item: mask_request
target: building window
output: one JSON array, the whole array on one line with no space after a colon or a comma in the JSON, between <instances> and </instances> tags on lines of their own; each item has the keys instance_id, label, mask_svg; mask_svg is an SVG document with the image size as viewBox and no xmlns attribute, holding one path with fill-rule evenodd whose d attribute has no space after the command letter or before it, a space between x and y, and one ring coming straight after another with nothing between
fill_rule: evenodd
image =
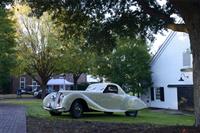
<instances>
[{"instance_id":1,"label":"building window","mask_svg":"<svg viewBox=\"0 0 200 133\"><path fill-rule=\"evenodd\" d=\"M156 100L160 100L160 88L154 88L157 90L155 92L156 96Z\"/></svg>"},{"instance_id":2,"label":"building window","mask_svg":"<svg viewBox=\"0 0 200 133\"><path fill-rule=\"evenodd\" d=\"M186 67L190 67L191 65L191 59L192 57L190 49L186 49L186 50L183 54L183 66Z\"/></svg>"},{"instance_id":3,"label":"building window","mask_svg":"<svg viewBox=\"0 0 200 133\"><path fill-rule=\"evenodd\" d=\"M37 82L34 80L32 80L32 90L37 90L37 86L38 86Z\"/></svg>"},{"instance_id":4,"label":"building window","mask_svg":"<svg viewBox=\"0 0 200 133\"><path fill-rule=\"evenodd\" d=\"M164 97L164 87L159 87L155 88L151 88L150 92L151 90L151 101L157 100L164 101L165 100Z\"/></svg>"},{"instance_id":5,"label":"building window","mask_svg":"<svg viewBox=\"0 0 200 133\"><path fill-rule=\"evenodd\" d=\"M25 85L26 79L25 77L20 77L20 89L25 89Z\"/></svg>"}]
</instances>

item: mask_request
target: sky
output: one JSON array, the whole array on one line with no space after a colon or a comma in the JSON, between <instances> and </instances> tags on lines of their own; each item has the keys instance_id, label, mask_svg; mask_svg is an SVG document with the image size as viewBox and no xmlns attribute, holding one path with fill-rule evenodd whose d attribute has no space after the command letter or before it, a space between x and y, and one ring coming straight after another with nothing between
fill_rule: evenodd
<instances>
[{"instance_id":1,"label":"sky","mask_svg":"<svg viewBox=\"0 0 200 133\"><path fill-rule=\"evenodd\" d=\"M171 31L172 30L167 30L169 31L163 31L163 34L157 34L156 33L154 42L151 42L150 45L151 45L150 50L151 48L150 53L152 53L154 55L157 51L159 48L163 43Z\"/></svg>"},{"instance_id":2,"label":"sky","mask_svg":"<svg viewBox=\"0 0 200 133\"><path fill-rule=\"evenodd\" d=\"M171 30L167 30L169 31L163 31L163 34L157 34L156 33L154 42L150 43L151 47L150 53L152 53L154 55L157 51L159 48L163 43L169 34L170 34ZM164 6L166 4L166 0L157 0L158 3L162 6Z\"/></svg>"},{"instance_id":3,"label":"sky","mask_svg":"<svg viewBox=\"0 0 200 133\"><path fill-rule=\"evenodd\" d=\"M168 29L168 31L163 30L163 32L164 33L160 34L159 33L155 35L155 41L151 43L150 42L151 48L150 53L154 55L157 51L159 48L163 43L167 37L167 36L173 31ZM173 14L172 17L175 18L176 23L182 23L182 18L181 18L175 14ZM163 6L166 4L166 0L157 0L160 5ZM183 34L179 34L176 36L181 37L183 36Z\"/></svg>"},{"instance_id":4,"label":"sky","mask_svg":"<svg viewBox=\"0 0 200 133\"><path fill-rule=\"evenodd\" d=\"M154 55L157 51L159 48L164 42L168 36L172 31L173 30L169 30L167 31L163 31L163 35L159 34L156 34L155 37L155 41L151 43L150 42L151 48L150 53L152 53ZM179 32L178 32L175 37L176 37L178 41L183 42L188 41L188 35L187 33Z\"/></svg>"}]
</instances>

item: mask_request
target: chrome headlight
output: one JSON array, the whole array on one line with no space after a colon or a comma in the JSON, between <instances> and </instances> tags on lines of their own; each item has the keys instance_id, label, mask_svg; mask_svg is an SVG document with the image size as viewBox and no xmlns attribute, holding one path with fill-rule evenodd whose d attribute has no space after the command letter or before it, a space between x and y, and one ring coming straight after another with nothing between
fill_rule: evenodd
<instances>
[{"instance_id":1,"label":"chrome headlight","mask_svg":"<svg viewBox=\"0 0 200 133\"><path fill-rule=\"evenodd\" d=\"M52 101L55 101L56 97L56 95L52 94L54 95L50 95L52 96L50 97Z\"/></svg>"}]
</instances>

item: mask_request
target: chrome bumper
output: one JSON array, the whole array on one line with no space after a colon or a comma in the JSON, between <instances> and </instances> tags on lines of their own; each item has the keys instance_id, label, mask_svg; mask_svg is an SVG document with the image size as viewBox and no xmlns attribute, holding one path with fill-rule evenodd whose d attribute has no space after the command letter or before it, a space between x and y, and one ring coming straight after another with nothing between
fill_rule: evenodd
<instances>
[{"instance_id":1,"label":"chrome bumper","mask_svg":"<svg viewBox=\"0 0 200 133\"><path fill-rule=\"evenodd\" d=\"M49 107L43 106L44 109L48 111L54 111L63 112L64 110L64 108L63 107L59 107L53 108L50 106Z\"/></svg>"}]
</instances>

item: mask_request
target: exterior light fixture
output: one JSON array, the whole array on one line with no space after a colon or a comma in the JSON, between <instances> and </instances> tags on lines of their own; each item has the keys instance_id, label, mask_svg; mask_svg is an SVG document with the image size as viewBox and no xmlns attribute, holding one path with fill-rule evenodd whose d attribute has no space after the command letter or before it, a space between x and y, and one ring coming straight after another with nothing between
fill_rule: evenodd
<instances>
[{"instance_id":1,"label":"exterior light fixture","mask_svg":"<svg viewBox=\"0 0 200 133\"><path fill-rule=\"evenodd\" d=\"M177 81L184 81L182 77L179 77L181 78Z\"/></svg>"},{"instance_id":2,"label":"exterior light fixture","mask_svg":"<svg viewBox=\"0 0 200 133\"><path fill-rule=\"evenodd\" d=\"M181 73L180 79L177 81L184 81L184 78L189 78L189 76L187 76L183 73Z\"/></svg>"}]
</instances>

